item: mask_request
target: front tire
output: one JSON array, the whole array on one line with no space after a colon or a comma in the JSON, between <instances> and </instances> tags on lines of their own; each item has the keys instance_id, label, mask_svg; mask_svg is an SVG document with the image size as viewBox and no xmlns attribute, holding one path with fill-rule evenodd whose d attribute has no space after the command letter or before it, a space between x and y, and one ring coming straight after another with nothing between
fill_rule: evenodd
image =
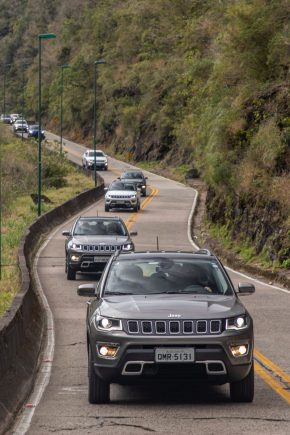
<instances>
[{"instance_id":1,"label":"front tire","mask_svg":"<svg viewBox=\"0 0 290 435\"><path fill-rule=\"evenodd\" d=\"M100 378L95 374L93 365L91 348L89 346L88 359L88 382L89 380L88 397L89 403L94 404L102 404L109 403L110 399L110 384Z\"/></svg>"},{"instance_id":2,"label":"front tire","mask_svg":"<svg viewBox=\"0 0 290 435\"><path fill-rule=\"evenodd\" d=\"M75 280L76 278L76 271L73 269L71 267L68 262L68 260L66 260L66 268L67 280Z\"/></svg>"},{"instance_id":3,"label":"front tire","mask_svg":"<svg viewBox=\"0 0 290 435\"><path fill-rule=\"evenodd\" d=\"M234 382L230 384L230 392L231 400L234 402L239 402L248 403L253 401L254 395L254 364L253 362L249 373L245 378L240 381Z\"/></svg>"},{"instance_id":4,"label":"front tire","mask_svg":"<svg viewBox=\"0 0 290 435\"><path fill-rule=\"evenodd\" d=\"M105 205L105 212L109 212L110 211L110 207L107 205Z\"/></svg>"}]
</instances>

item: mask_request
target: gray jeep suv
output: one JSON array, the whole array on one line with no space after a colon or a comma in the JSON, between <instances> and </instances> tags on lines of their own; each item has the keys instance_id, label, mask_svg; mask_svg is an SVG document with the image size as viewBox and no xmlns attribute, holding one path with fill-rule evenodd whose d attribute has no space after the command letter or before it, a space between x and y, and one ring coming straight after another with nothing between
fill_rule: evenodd
<instances>
[{"instance_id":1,"label":"gray jeep suv","mask_svg":"<svg viewBox=\"0 0 290 435\"><path fill-rule=\"evenodd\" d=\"M75 222L71 230L61 232L67 239L65 245L65 269L68 280L75 280L77 272L102 272L106 264L112 255L117 251L130 251L134 250L134 245L130 237L138 234L134 232L129 233L122 219L118 217L102 217L94 216L92 217L79 217Z\"/></svg>"},{"instance_id":2,"label":"gray jeep suv","mask_svg":"<svg viewBox=\"0 0 290 435\"><path fill-rule=\"evenodd\" d=\"M253 320L239 298L244 294L254 293L255 287L250 284L239 284L237 293L226 271L218 259L207 250L201 250L194 253L170 252L116 253L108 263L97 286L92 284L81 285L78 289L78 295L95 297L87 306L87 335L89 390L89 403L104 403L109 401L111 383L136 383L163 380L173 382L204 382L216 384L230 383L231 400L239 402L252 402L254 394L253 335Z\"/></svg>"}]
</instances>

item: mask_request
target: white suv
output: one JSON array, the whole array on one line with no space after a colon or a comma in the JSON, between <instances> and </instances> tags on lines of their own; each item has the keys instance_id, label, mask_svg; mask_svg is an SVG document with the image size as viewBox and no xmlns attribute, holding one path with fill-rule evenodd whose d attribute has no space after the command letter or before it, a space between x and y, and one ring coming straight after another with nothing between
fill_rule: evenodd
<instances>
[{"instance_id":1,"label":"white suv","mask_svg":"<svg viewBox=\"0 0 290 435\"><path fill-rule=\"evenodd\" d=\"M124 183L118 180L114 180L108 188L105 188L106 193L105 196L105 212L110 211L110 209L118 208L127 209L132 209L137 213L140 208L140 189L137 188L136 184L132 183Z\"/></svg>"},{"instance_id":2,"label":"white suv","mask_svg":"<svg viewBox=\"0 0 290 435\"><path fill-rule=\"evenodd\" d=\"M86 150L82 157L82 165L84 169L93 169L94 167L95 161L96 163L96 169L100 169L107 170L108 168L108 161L107 156L103 151L99 150L93 151L95 150Z\"/></svg>"}]
</instances>

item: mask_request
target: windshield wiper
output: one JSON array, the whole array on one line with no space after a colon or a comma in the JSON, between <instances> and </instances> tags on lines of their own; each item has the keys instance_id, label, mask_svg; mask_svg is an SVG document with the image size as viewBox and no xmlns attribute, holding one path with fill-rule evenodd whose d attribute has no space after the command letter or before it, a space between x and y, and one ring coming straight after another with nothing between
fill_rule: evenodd
<instances>
[{"instance_id":1,"label":"windshield wiper","mask_svg":"<svg viewBox=\"0 0 290 435\"><path fill-rule=\"evenodd\" d=\"M112 291L112 292L110 291L109 293L109 291L105 293L104 296L117 295L132 295L135 293L124 292Z\"/></svg>"}]
</instances>

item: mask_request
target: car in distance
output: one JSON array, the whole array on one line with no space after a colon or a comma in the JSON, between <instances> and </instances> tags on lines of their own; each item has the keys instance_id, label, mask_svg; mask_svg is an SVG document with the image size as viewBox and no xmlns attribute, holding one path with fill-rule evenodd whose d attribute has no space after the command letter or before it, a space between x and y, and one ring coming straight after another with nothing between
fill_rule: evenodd
<instances>
[{"instance_id":1,"label":"car in distance","mask_svg":"<svg viewBox=\"0 0 290 435\"><path fill-rule=\"evenodd\" d=\"M146 197L147 193L147 180L148 178L144 176L143 172L138 170L128 170L121 174L120 179L121 181L126 183L128 182L132 182L136 183L137 187L140 188L142 196Z\"/></svg>"},{"instance_id":2,"label":"car in distance","mask_svg":"<svg viewBox=\"0 0 290 435\"><path fill-rule=\"evenodd\" d=\"M18 119L14 122L13 127L14 132L27 132L28 130L28 125L26 120L22 119Z\"/></svg>"},{"instance_id":3,"label":"car in distance","mask_svg":"<svg viewBox=\"0 0 290 435\"><path fill-rule=\"evenodd\" d=\"M9 124L11 123L11 119L10 115L8 115L2 114L1 117L1 122L6 123L4 124Z\"/></svg>"},{"instance_id":4,"label":"car in distance","mask_svg":"<svg viewBox=\"0 0 290 435\"><path fill-rule=\"evenodd\" d=\"M12 113L14 114L10 114L11 121L10 122L12 125L17 119L21 119L22 117L22 115L20 114Z\"/></svg>"},{"instance_id":5,"label":"car in distance","mask_svg":"<svg viewBox=\"0 0 290 435\"><path fill-rule=\"evenodd\" d=\"M239 296L252 293L256 290L252 284L239 284L236 291L221 262L207 250L200 250L195 253L173 252L154 252L116 253L107 264L98 284L86 284L78 287L78 294L82 296L93 297L87 307L87 319L86 324L88 357L89 403L105 403L110 400L110 383L144 383L162 381L171 382L224 384L229 382L231 399L235 402L252 402L254 395L253 329L253 320L241 301Z\"/></svg>"},{"instance_id":6,"label":"car in distance","mask_svg":"<svg viewBox=\"0 0 290 435\"><path fill-rule=\"evenodd\" d=\"M65 269L68 280L75 280L77 272L101 272L113 253L117 251L131 251L135 249L131 237L137 234L136 232L129 233L122 219L117 217L79 217L75 222L71 230L61 232L67 239L65 245Z\"/></svg>"},{"instance_id":7,"label":"car in distance","mask_svg":"<svg viewBox=\"0 0 290 435\"><path fill-rule=\"evenodd\" d=\"M135 183L126 183L118 180L114 180L107 189L105 187L105 210L107 213L111 209L133 209L136 213L140 208L140 194L138 189Z\"/></svg>"},{"instance_id":8,"label":"car in distance","mask_svg":"<svg viewBox=\"0 0 290 435\"><path fill-rule=\"evenodd\" d=\"M38 124L28 125L28 137L37 138L38 138L39 128ZM44 130L41 130L41 139L45 139L45 135Z\"/></svg>"},{"instance_id":9,"label":"car in distance","mask_svg":"<svg viewBox=\"0 0 290 435\"><path fill-rule=\"evenodd\" d=\"M96 150L96 152L93 150L86 150L82 157L82 165L84 169L94 169L95 162L96 160L96 169L100 169L107 170L108 168L108 161L107 156L104 152L100 150Z\"/></svg>"}]
</instances>

